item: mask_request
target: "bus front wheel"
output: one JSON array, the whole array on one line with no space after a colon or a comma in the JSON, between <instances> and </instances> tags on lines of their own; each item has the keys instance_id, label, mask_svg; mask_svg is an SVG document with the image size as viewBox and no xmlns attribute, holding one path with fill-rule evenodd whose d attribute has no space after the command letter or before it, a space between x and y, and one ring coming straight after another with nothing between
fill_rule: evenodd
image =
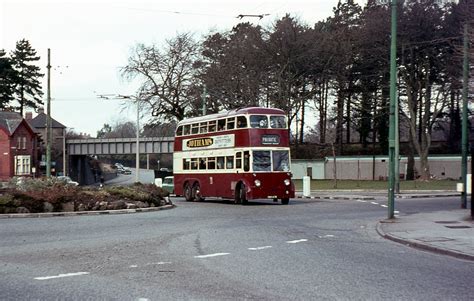
<instances>
[{"instance_id":1,"label":"bus front wheel","mask_svg":"<svg viewBox=\"0 0 474 301\"><path fill-rule=\"evenodd\" d=\"M246 189L245 184L242 183L239 187L236 192L235 202L236 204L240 204L244 205L248 204L248 201L246 197Z\"/></svg>"},{"instance_id":2,"label":"bus front wheel","mask_svg":"<svg viewBox=\"0 0 474 301\"><path fill-rule=\"evenodd\" d=\"M281 201L282 205L288 205L289 203L289 198L282 198Z\"/></svg>"},{"instance_id":3,"label":"bus front wheel","mask_svg":"<svg viewBox=\"0 0 474 301\"><path fill-rule=\"evenodd\" d=\"M193 201L193 195L191 187L188 182L187 184L186 182L184 189L184 194L185 200L189 202L192 201Z\"/></svg>"}]
</instances>

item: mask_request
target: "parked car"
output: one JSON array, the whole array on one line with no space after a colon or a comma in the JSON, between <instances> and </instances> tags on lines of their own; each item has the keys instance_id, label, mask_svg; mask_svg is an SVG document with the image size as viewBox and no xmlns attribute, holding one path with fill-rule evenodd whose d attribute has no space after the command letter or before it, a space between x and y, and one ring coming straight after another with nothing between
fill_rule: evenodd
<instances>
[{"instance_id":1,"label":"parked car","mask_svg":"<svg viewBox=\"0 0 474 301\"><path fill-rule=\"evenodd\" d=\"M163 189L167 191L172 194L174 194L174 177L172 176L168 176L164 178L162 184L162 189Z\"/></svg>"},{"instance_id":2,"label":"parked car","mask_svg":"<svg viewBox=\"0 0 474 301\"><path fill-rule=\"evenodd\" d=\"M121 166L123 167L118 167L117 170L118 173L123 174L130 175L132 173L130 168L126 167L125 167Z\"/></svg>"},{"instance_id":3,"label":"parked car","mask_svg":"<svg viewBox=\"0 0 474 301\"><path fill-rule=\"evenodd\" d=\"M78 182L74 181L68 176L58 176L57 178L58 180L63 182L69 185L71 185L78 186L79 184Z\"/></svg>"}]
</instances>

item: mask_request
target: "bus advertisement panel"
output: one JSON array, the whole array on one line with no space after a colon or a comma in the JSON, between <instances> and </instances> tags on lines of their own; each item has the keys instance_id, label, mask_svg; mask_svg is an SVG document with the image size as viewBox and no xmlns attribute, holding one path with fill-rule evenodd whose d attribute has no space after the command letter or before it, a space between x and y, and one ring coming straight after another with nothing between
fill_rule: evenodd
<instances>
[{"instance_id":1,"label":"bus advertisement panel","mask_svg":"<svg viewBox=\"0 0 474 301\"><path fill-rule=\"evenodd\" d=\"M184 120L178 123L175 139L173 159L175 194L184 196L187 201L198 201L206 197L213 197L233 199L237 203L246 204L249 200L266 198L267 199L281 200L282 204L288 204L295 194L294 184L291 180L289 137L286 116L282 110L267 108L254 107L238 109L221 113Z\"/></svg>"}]
</instances>

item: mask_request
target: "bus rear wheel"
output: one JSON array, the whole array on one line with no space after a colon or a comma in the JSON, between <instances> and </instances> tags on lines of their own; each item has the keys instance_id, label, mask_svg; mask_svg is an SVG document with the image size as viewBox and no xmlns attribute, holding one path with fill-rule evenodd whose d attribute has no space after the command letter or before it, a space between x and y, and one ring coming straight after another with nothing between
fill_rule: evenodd
<instances>
[{"instance_id":1,"label":"bus rear wheel","mask_svg":"<svg viewBox=\"0 0 474 301\"><path fill-rule=\"evenodd\" d=\"M246 197L246 189L245 184L241 183L236 192L235 200L235 204L240 204L244 205L248 204L248 201Z\"/></svg>"},{"instance_id":2,"label":"bus rear wheel","mask_svg":"<svg viewBox=\"0 0 474 301\"><path fill-rule=\"evenodd\" d=\"M192 196L195 201L203 201L204 199L201 194L201 192L200 185L197 183L195 183L192 190Z\"/></svg>"},{"instance_id":3,"label":"bus rear wheel","mask_svg":"<svg viewBox=\"0 0 474 301\"><path fill-rule=\"evenodd\" d=\"M282 205L288 205L289 203L289 198L282 198L281 201Z\"/></svg>"},{"instance_id":4,"label":"bus rear wheel","mask_svg":"<svg viewBox=\"0 0 474 301\"><path fill-rule=\"evenodd\" d=\"M188 182L187 184L186 182L184 189L184 194L185 200L189 202L193 201L193 195L191 187Z\"/></svg>"}]
</instances>

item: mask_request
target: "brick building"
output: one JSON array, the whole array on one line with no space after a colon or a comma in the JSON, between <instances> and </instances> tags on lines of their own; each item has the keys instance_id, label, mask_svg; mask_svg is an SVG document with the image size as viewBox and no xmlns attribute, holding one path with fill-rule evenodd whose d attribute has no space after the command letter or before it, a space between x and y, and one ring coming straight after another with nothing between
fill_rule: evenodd
<instances>
[{"instance_id":1,"label":"brick building","mask_svg":"<svg viewBox=\"0 0 474 301\"><path fill-rule=\"evenodd\" d=\"M36 131L20 114L13 112L0 112L0 181L7 181L14 176L34 176L38 169L39 139Z\"/></svg>"}]
</instances>

